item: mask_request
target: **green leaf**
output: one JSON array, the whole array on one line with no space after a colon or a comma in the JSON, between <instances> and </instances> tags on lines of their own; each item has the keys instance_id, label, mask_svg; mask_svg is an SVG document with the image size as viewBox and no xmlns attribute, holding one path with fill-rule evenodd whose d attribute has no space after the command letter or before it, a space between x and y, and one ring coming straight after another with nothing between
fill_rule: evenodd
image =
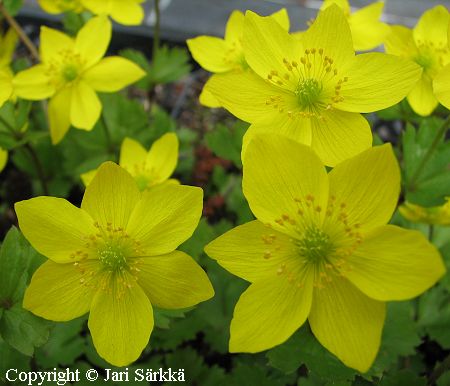
<instances>
[{"instance_id":1,"label":"green leaf","mask_svg":"<svg viewBox=\"0 0 450 386\"><path fill-rule=\"evenodd\" d=\"M21 371L30 371L30 358L22 354L10 346L0 338L0 381L3 384L8 385L6 378L6 372L10 369L16 369L20 372Z\"/></svg>"},{"instance_id":2,"label":"green leaf","mask_svg":"<svg viewBox=\"0 0 450 386\"><path fill-rule=\"evenodd\" d=\"M174 82L180 79L191 71L190 60L190 56L186 49L177 47L171 48L163 45L158 51L156 56L151 64L151 67L148 73L149 80L152 85L169 83Z\"/></svg>"},{"instance_id":3,"label":"green leaf","mask_svg":"<svg viewBox=\"0 0 450 386\"><path fill-rule=\"evenodd\" d=\"M402 385L413 386L426 386L426 379L423 377L421 377L408 369L405 369L391 374L387 374L380 380L379 386L398 386Z\"/></svg>"},{"instance_id":4,"label":"green leaf","mask_svg":"<svg viewBox=\"0 0 450 386\"><path fill-rule=\"evenodd\" d=\"M16 16L18 12L19 12L23 5L23 0L3 0L3 3L8 12L12 15L10 16Z\"/></svg>"}]
</instances>

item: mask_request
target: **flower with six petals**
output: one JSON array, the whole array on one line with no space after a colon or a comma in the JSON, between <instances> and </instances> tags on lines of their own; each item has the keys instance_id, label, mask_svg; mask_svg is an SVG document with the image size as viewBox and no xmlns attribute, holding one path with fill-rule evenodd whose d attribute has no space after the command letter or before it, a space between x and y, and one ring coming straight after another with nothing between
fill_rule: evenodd
<instances>
[{"instance_id":1,"label":"flower with six petals","mask_svg":"<svg viewBox=\"0 0 450 386\"><path fill-rule=\"evenodd\" d=\"M283 343L308 319L312 330L319 342L348 366L364 372L369 369L378 352L385 315L385 301L411 299L431 287L446 272L442 260L437 250L421 233L386 224L395 210L400 190L400 171L390 145L374 147L340 163L328 175L322 162L309 147L282 136L268 134L255 136L248 146L243 161L243 191L257 220L234 228L206 246L205 252L227 270L251 283L236 305L231 325L230 352L259 352Z\"/></svg>"},{"instance_id":2,"label":"flower with six petals","mask_svg":"<svg viewBox=\"0 0 450 386\"><path fill-rule=\"evenodd\" d=\"M88 130L92 129L101 115L102 106L96 92L116 92L142 78L146 74L139 66L124 58L116 56L103 58L110 42L112 30L111 22L104 16L98 16L87 22L74 39L56 30L45 27L41 27L41 36L40 53L42 63L17 74L13 81L14 93L23 99L38 100L50 98L48 109L51 139L54 144L60 142L67 132L71 125L79 129Z\"/></svg>"},{"instance_id":3,"label":"flower with six petals","mask_svg":"<svg viewBox=\"0 0 450 386\"><path fill-rule=\"evenodd\" d=\"M244 32L244 50L246 61L254 72L219 74L210 80L207 87L224 107L239 118L252 124L244 137L243 152L253 134L263 132L276 132L311 146L329 167L370 147L372 143L371 129L367 121L360 113L376 111L395 104L407 95L422 73L420 67L408 60L380 53L368 53L355 56L349 25L341 9L334 4L322 11L300 40L288 34L273 20L247 11Z\"/></svg>"},{"instance_id":4,"label":"flower with six petals","mask_svg":"<svg viewBox=\"0 0 450 386\"><path fill-rule=\"evenodd\" d=\"M120 24L127 25L140 25L144 18L144 11L141 4L145 2L145 0L80 0L84 7L96 15L100 15L104 14L110 16L115 21Z\"/></svg>"},{"instance_id":5,"label":"flower with six petals","mask_svg":"<svg viewBox=\"0 0 450 386\"><path fill-rule=\"evenodd\" d=\"M84 9L82 4L82 0L38 0L38 3L42 9L46 12L50 14L58 14L71 11L69 12L81 13Z\"/></svg>"},{"instance_id":6,"label":"flower with six petals","mask_svg":"<svg viewBox=\"0 0 450 386\"><path fill-rule=\"evenodd\" d=\"M89 327L95 348L101 357L116 366L124 366L136 360L147 344L153 327L153 306L170 309L186 308L213 297L214 291L205 273L190 256L174 249L191 236L199 221L202 210L202 190L196 187L168 184L141 193L131 175L114 163L106 162L99 169L98 173L87 188L80 209L63 199L50 197L39 197L16 203L15 207L21 231L37 251L49 258L34 274L24 297L23 307L44 318L56 321L67 321L81 316L89 312Z\"/></svg>"}]
</instances>

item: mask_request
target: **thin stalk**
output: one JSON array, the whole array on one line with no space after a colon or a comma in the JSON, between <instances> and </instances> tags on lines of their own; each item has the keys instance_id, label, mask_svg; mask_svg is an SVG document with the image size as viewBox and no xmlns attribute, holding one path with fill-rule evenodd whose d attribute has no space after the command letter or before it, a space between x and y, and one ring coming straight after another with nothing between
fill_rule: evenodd
<instances>
[{"instance_id":1,"label":"thin stalk","mask_svg":"<svg viewBox=\"0 0 450 386\"><path fill-rule=\"evenodd\" d=\"M415 185L423 170L426 165L435 151L445 133L450 125L450 114L438 130L434 139L432 143L410 180L408 186L408 191L415 191Z\"/></svg>"},{"instance_id":2,"label":"thin stalk","mask_svg":"<svg viewBox=\"0 0 450 386\"><path fill-rule=\"evenodd\" d=\"M437 380L445 373L449 370L450 370L450 355L448 355L441 364L437 367L435 369L430 376L428 380L428 385L430 386L435 385Z\"/></svg>"},{"instance_id":3,"label":"thin stalk","mask_svg":"<svg viewBox=\"0 0 450 386\"><path fill-rule=\"evenodd\" d=\"M106 141L107 148L107 152L110 153L114 154L115 152L114 145L112 140L110 131L107 122L103 113L101 115L102 125Z\"/></svg>"},{"instance_id":4,"label":"thin stalk","mask_svg":"<svg viewBox=\"0 0 450 386\"><path fill-rule=\"evenodd\" d=\"M433 224L430 224L428 230L428 238L431 243L434 235L434 228Z\"/></svg>"},{"instance_id":5,"label":"thin stalk","mask_svg":"<svg viewBox=\"0 0 450 386\"><path fill-rule=\"evenodd\" d=\"M160 13L159 0L154 0L155 21L154 27L153 38L153 61L154 61L159 50L160 42Z\"/></svg>"},{"instance_id":6,"label":"thin stalk","mask_svg":"<svg viewBox=\"0 0 450 386\"><path fill-rule=\"evenodd\" d=\"M41 184L44 195L48 196L49 195L49 191L47 183L47 178L46 178L43 166L35 150L30 143L26 143L24 146L25 150L26 149L30 156L33 162L39 179Z\"/></svg>"},{"instance_id":7,"label":"thin stalk","mask_svg":"<svg viewBox=\"0 0 450 386\"><path fill-rule=\"evenodd\" d=\"M6 20L11 27L15 30L19 37L21 41L22 41L29 51L34 60L38 62L40 60L38 51L36 47L26 34L19 24L16 21L9 13L5 7L2 0L0 0L0 12Z\"/></svg>"}]
</instances>

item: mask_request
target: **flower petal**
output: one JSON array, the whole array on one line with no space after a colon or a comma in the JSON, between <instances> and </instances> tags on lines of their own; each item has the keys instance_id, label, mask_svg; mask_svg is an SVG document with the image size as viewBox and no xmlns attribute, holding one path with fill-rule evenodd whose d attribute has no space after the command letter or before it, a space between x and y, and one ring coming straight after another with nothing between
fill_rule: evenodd
<instances>
[{"instance_id":1,"label":"flower petal","mask_svg":"<svg viewBox=\"0 0 450 386\"><path fill-rule=\"evenodd\" d=\"M85 68L90 68L93 64L98 63L105 54L111 39L112 29L112 25L108 18L104 15L97 16L89 20L78 33L75 42L75 50L81 55L85 62Z\"/></svg>"},{"instance_id":2,"label":"flower petal","mask_svg":"<svg viewBox=\"0 0 450 386\"><path fill-rule=\"evenodd\" d=\"M385 318L385 304L372 299L366 296L345 279L335 275L335 278L323 288L314 290L313 299L309 320L312 331L322 345L341 360L346 366L356 369L361 372L366 372L371 366L379 350L383 325Z\"/></svg>"},{"instance_id":3,"label":"flower petal","mask_svg":"<svg viewBox=\"0 0 450 386\"><path fill-rule=\"evenodd\" d=\"M139 272L137 273L138 283L144 291L152 304L158 307L166 309L177 309L190 307L209 299L214 296L214 290L206 274L200 266L188 255L180 251L175 251L165 255L140 259L139 266Z\"/></svg>"},{"instance_id":4,"label":"flower petal","mask_svg":"<svg viewBox=\"0 0 450 386\"><path fill-rule=\"evenodd\" d=\"M334 166L340 162L357 154L371 147L372 143L372 135L369 123L361 114L336 110L326 111L321 112L323 119L311 119L312 130L311 146L324 163L329 166Z\"/></svg>"},{"instance_id":5,"label":"flower petal","mask_svg":"<svg viewBox=\"0 0 450 386\"><path fill-rule=\"evenodd\" d=\"M0 147L0 173L4 169L7 163L8 159L8 151L7 151Z\"/></svg>"},{"instance_id":6,"label":"flower petal","mask_svg":"<svg viewBox=\"0 0 450 386\"><path fill-rule=\"evenodd\" d=\"M119 162L120 166L127 170L133 176L137 166L138 165L144 165L147 154L146 149L137 141L128 137L123 140L121 147L120 154L120 158Z\"/></svg>"},{"instance_id":7,"label":"flower petal","mask_svg":"<svg viewBox=\"0 0 450 386\"><path fill-rule=\"evenodd\" d=\"M294 260L298 257L295 251L295 247L290 237L271 228L256 220L237 227L225 233L208 244L205 248L205 252L229 272L250 282L260 281L273 275L282 265Z\"/></svg>"},{"instance_id":8,"label":"flower petal","mask_svg":"<svg viewBox=\"0 0 450 386\"><path fill-rule=\"evenodd\" d=\"M207 89L209 80L205 83L205 84L203 88L199 97L199 101L201 105L212 108L217 108L222 106L215 96ZM215 75L212 75L211 79Z\"/></svg>"},{"instance_id":9,"label":"flower petal","mask_svg":"<svg viewBox=\"0 0 450 386\"><path fill-rule=\"evenodd\" d=\"M142 198L136 206L131 216L126 230L129 235L141 243L141 248L144 252L145 256L153 256L165 254L173 251L183 242L191 236L198 224L202 210L203 190L197 187L171 184L164 184L156 186L142 194Z\"/></svg>"},{"instance_id":10,"label":"flower petal","mask_svg":"<svg viewBox=\"0 0 450 386\"><path fill-rule=\"evenodd\" d=\"M418 296L436 283L445 273L445 267L438 251L419 231L406 230L396 226L388 225L376 229L368 235L348 260L352 270L344 274L350 281L368 296L374 299L383 301L404 300Z\"/></svg>"},{"instance_id":11,"label":"flower petal","mask_svg":"<svg viewBox=\"0 0 450 386\"><path fill-rule=\"evenodd\" d=\"M422 71L421 67L410 60L401 58L391 55L380 53L369 53L356 56L352 65L344 72L348 76L348 80L342 84L340 95L345 99L335 106L341 110L353 112L362 112L366 113L383 109L400 102L411 90L420 78Z\"/></svg>"},{"instance_id":12,"label":"flower petal","mask_svg":"<svg viewBox=\"0 0 450 386\"><path fill-rule=\"evenodd\" d=\"M200 36L195 38L187 40L187 44L192 56L198 64L199 63L205 70L216 73L226 72L232 70L234 66L223 59L228 48L227 43L222 39L210 36Z\"/></svg>"},{"instance_id":13,"label":"flower petal","mask_svg":"<svg viewBox=\"0 0 450 386\"><path fill-rule=\"evenodd\" d=\"M91 275L92 272L96 272L100 269L98 260L89 260L78 263L78 265L70 264L60 264L50 261L48 261L41 265L33 275L31 282L26 291L23 302L24 308L43 318L55 321L68 321L81 316L85 314L89 311L92 300L97 289L95 275Z\"/></svg>"},{"instance_id":14,"label":"flower petal","mask_svg":"<svg viewBox=\"0 0 450 386\"><path fill-rule=\"evenodd\" d=\"M158 184L168 179L173 173L178 162L178 150L179 144L177 135L174 133L167 133L153 143L146 158L145 168L149 171L152 177L151 184Z\"/></svg>"},{"instance_id":15,"label":"flower petal","mask_svg":"<svg viewBox=\"0 0 450 386\"><path fill-rule=\"evenodd\" d=\"M438 105L438 101L435 96L433 90L433 85L432 80L427 74L423 74L422 76L408 95L407 99L412 109L418 114L422 116L427 116L431 114Z\"/></svg>"},{"instance_id":16,"label":"flower petal","mask_svg":"<svg viewBox=\"0 0 450 386\"><path fill-rule=\"evenodd\" d=\"M386 36L390 33L390 29L388 25L380 21L384 6L384 1L379 1L371 4L356 11L350 16L349 23L353 39L353 43L355 50L360 51L373 49L381 44L385 41Z\"/></svg>"},{"instance_id":17,"label":"flower petal","mask_svg":"<svg viewBox=\"0 0 450 386\"><path fill-rule=\"evenodd\" d=\"M289 31L290 27L290 21L288 13L286 9L287 8L281 8L280 10L275 12L268 16L274 19L281 27L287 31Z\"/></svg>"},{"instance_id":18,"label":"flower petal","mask_svg":"<svg viewBox=\"0 0 450 386\"><path fill-rule=\"evenodd\" d=\"M245 15L239 10L234 10L230 15L227 22L226 27L224 40L229 42L241 39L243 35Z\"/></svg>"},{"instance_id":19,"label":"flower petal","mask_svg":"<svg viewBox=\"0 0 450 386\"><path fill-rule=\"evenodd\" d=\"M327 8L333 4L335 4L341 8L344 12L345 15L349 15L351 11L349 0L324 0L322 4L320 9L323 10Z\"/></svg>"},{"instance_id":20,"label":"flower petal","mask_svg":"<svg viewBox=\"0 0 450 386\"><path fill-rule=\"evenodd\" d=\"M438 101L448 109L450 109L450 65L445 66L435 78L433 82L433 86L434 92ZM450 32L450 27L449 30Z\"/></svg>"},{"instance_id":21,"label":"flower petal","mask_svg":"<svg viewBox=\"0 0 450 386\"><path fill-rule=\"evenodd\" d=\"M447 47L447 36L450 18L449 15L449 11L443 5L439 5L424 12L420 18L413 31L413 36L415 43L419 46L425 43L430 43L445 48Z\"/></svg>"},{"instance_id":22,"label":"flower petal","mask_svg":"<svg viewBox=\"0 0 450 386\"><path fill-rule=\"evenodd\" d=\"M91 130L100 117L102 109L101 103L96 93L92 88L92 87L85 82L81 80L72 86L72 93L70 103L70 120L73 126L80 129Z\"/></svg>"},{"instance_id":23,"label":"flower petal","mask_svg":"<svg viewBox=\"0 0 450 386\"><path fill-rule=\"evenodd\" d=\"M71 37L55 29L49 28L42 25L40 32L40 56L43 63L47 63L56 57L60 56L62 51L70 50L73 49L75 42Z\"/></svg>"},{"instance_id":24,"label":"flower petal","mask_svg":"<svg viewBox=\"0 0 450 386\"><path fill-rule=\"evenodd\" d=\"M258 220L265 224L269 224L281 232L296 236L299 229L298 220L303 222L303 214L309 218L311 212L314 216L314 220L320 223L325 211L320 210L326 207L328 196L328 180L325 168L315 153L308 147L283 136L267 134L254 137L248 146L243 158L243 191L252 211ZM310 201L314 204L312 209ZM316 211L318 207L322 208Z\"/></svg>"},{"instance_id":25,"label":"flower petal","mask_svg":"<svg viewBox=\"0 0 450 386\"><path fill-rule=\"evenodd\" d=\"M140 199L140 192L132 176L122 168L111 162L105 162L99 168L94 178L87 187L84 195L81 207L92 216L93 219L103 227L107 227L109 222L114 229L121 228L125 229L129 221L132 212Z\"/></svg>"},{"instance_id":26,"label":"flower petal","mask_svg":"<svg viewBox=\"0 0 450 386\"><path fill-rule=\"evenodd\" d=\"M342 9L334 4L329 6L318 14L317 18L309 29L302 35L300 39L305 49L311 49L315 48L316 50L323 49L324 54L331 58L339 72L344 67L346 67L348 62L352 60L354 56L354 51L352 37L349 25Z\"/></svg>"},{"instance_id":27,"label":"flower petal","mask_svg":"<svg viewBox=\"0 0 450 386\"><path fill-rule=\"evenodd\" d=\"M22 201L15 203L15 209L18 219L20 228L23 234L36 250L45 256L58 263L66 263L75 261L80 259L69 256L78 250L84 250L88 235L97 233L92 219L85 211L74 206L64 199L51 197L37 197L29 200Z\"/></svg>"},{"instance_id":28,"label":"flower petal","mask_svg":"<svg viewBox=\"0 0 450 386\"><path fill-rule=\"evenodd\" d=\"M124 2L123 0L112 0L111 17L117 22L121 24L129 26L134 25L141 25L144 18L144 11L142 7L138 2L134 1L128 1Z\"/></svg>"},{"instance_id":29,"label":"flower petal","mask_svg":"<svg viewBox=\"0 0 450 386\"><path fill-rule=\"evenodd\" d=\"M96 350L103 359L116 366L125 366L135 361L140 355L148 343L154 324L152 306L144 291L137 285L133 276L125 272L120 281L117 277L105 274L104 281L107 290L100 288L93 299L88 324Z\"/></svg>"},{"instance_id":30,"label":"flower petal","mask_svg":"<svg viewBox=\"0 0 450 386\"><path fill-rule=\"evenodd\" d=\"M52 143L55 144L59 143L64 137L69 129L71 125L70 120L70 110L72 94L72 90L71 87L66 87L62 89L51 98L48 107L48 111L50 132Z\"/></svg>"},{"instance_id":31,"label":"flower petal","mask_svg":"<svg viewBox=\"0 0 450 386\"><path fill-rule=\"evenodd\" d=\"M268 83L252 72L249 71L240 73L218 74L210 78L206 87L220 103L226 109L238 118L248 122L263 122L268 119L273 119L280 116L279 109L283 109L286 113L291 110L295 111L297 107L297 99L294 94Z\"/></svg>"},{"instance_id":32,"label":"flower petal","mask_svg":"<svg viewBox=\"0 0 450 386\"><path fill-rule=\"evenodd\" d=\"M388 35L386 39L385 44L386 53L398 56L412 57L418 53L413 37L412 30L406 27L398 25L393 25L395 26L391 26L391 31Z\"/></svg>"},{"instance_id":33,"label":"flower petal","mask_svg":"<svg viewBox=\"0 0 450 386\"><path fill-rule=\"evenodd\" d=\"M264 280L251 284L239 299L236 305L230 327L230 339L229 348L230 352L246 352L253 353L262 351L283 343L305 322L310 310L312 299L312 276L306 268L302 268L278 275L274 272L273 276Z\"/></svg>"},{"instance_id":34,"label":"flower petal","mask_svg":"<svg viewBox=\"0 0 450 386\"><path fill-rule=\"evenodd\" d=\"M118 56L114 56L103 59L85 72L83 76L84 81L90 85L95 91L104 92L115 92L120 90L144 77L146 73L140 67L129 60Z\"/></svg>"},{"instance_id":35,"label":"flower petal","mask_svg":"<svg viewBox=\"0 0 450 386\"><path fill-rule=\"evenodd\" d=\"M352 224L359 224L362 231L366 231L377 226L384 225L389 221L396 207L400 191L400 173L399 166L390 144L371 148L350 159L346 160L339 164L329 173L330 185L330 194L336 197L336 205L346 208L347 220Z\"/></svg>"},{"instance_id":36,"label":"flower petal","mask_svg":"<svg viewBox=\"0 0 450 386\"><path fill-rule=\"evenodd\" d=\"M46 74L46 66L39 64L20 72L13 78L13 87L15 95L21 98L31 100L42 100L51 97L56 91L54 86Z\"/></svg>"},{"instance_id":37,"label":"flower petal","mask_svg":"<svg viewBox=\"0 0 450 386\"><path fill-rule=\"evenodd\" d=\"M0 71L0 85L1 83L0 92L0 107L10 98L13 92L12 81L10 74L5 71L1 70Z\"/></svg>"},{"instance_id":38,"label":"flower petal","mask_svg":"<svg viewBox=\"0 0 450 386\"><path fill-rule=\"evenodd\" d=\"M268 79L268 75L273 71L277 71L280 74L288 71L284 63L283 59L290 61L299 59L302 48L301 43L287 32L272 16L262 17L251 11L247 11L245 17L243 44L246 61L255 72L264 80ZM292 76L290 81L285 81L283 87L290 89L295 89L296 85L292 83Z\"/></svg>"}]
</instances>

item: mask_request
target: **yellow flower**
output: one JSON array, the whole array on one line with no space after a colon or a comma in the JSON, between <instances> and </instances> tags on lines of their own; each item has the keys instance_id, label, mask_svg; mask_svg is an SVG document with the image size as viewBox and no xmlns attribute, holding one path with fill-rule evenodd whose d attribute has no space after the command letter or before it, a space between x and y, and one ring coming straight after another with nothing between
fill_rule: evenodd
<instances>
[{"instance_id":1,"label":"yellow flower","mask_svg":"<svg viewBox=\"0 0 450 386\"><path fill-rule=\"evenodd\" d=\"M48 107L51 137L54 144L60 142L67 132L71 125L79 129L91 130L100 117L102 106L96 92L116 92L146 75L142 69L129 60L116 56L103 58L110 41L112 29L111 22L104 16L99 16L92 19L82 28L74 39L56 30L45 27L41 27L41 38L40 53L42 63L17 74L13 82L15 94L23 99L38 100L51 98Z\"/></svg>"},{"instance_id":2,"label":"yellow flower","mask_svg":"<svg viewBox=\"0 0 450 386\"><path fill-rule=\"evenodd\" d=\"M153 143L149 151L146 151L140 143L130 138L125 138L121 147L119 165L129 172L132 175L141 191L153 186L167 182L171 182L176 180L168 180L174 171L178 161L178 139L175 133L167 133ZM82 175L81 177L84 184L88 186L96 174L98 170L93 170Z\"/></svg>"},{"instance_id":3,"label":"yellow flower","mask_svg":"<svg viewBox=\"0 0 450 386\"><path fill-rule=\"evenodd\" d=\"M427 208L407 202L405 202L401 207L400 205L399 210L403 217L410 221L415 222L430 224L443 225L450 225L450 197L446 197L446 203L440 206L431 207Z\"/></svg>"},{"instance_id":4,"label":"yellow flower","mask_svg":"<svg viewBox=\"0 0 450 386\"><path fill-rule=\"evenodd\" d=\"M227 22L224 39L211 36L201 36L187 40L188 47L194 59L206 70L215 73L243 72L249 69L246 62L242 45L244 26L244 15L241 11L235 10L231 14ZM199 98L201 104L210 107L220 107L220 103L207 89L208 80ZM289 16L284 8L270 15L282 28L288 31L290 26Z\"/></svg>"},{"instance_id":5,"label":"yellow flower","mask_svg":"<svg viewBox=\"0 0 450 386\"><path fill-rule=\"evenodd\" d=\"M384 6L384 1L378 1L355 11L356 12L351 12L350 4L348 0L325 0L322 5L321 10L325 9L334 3L343 10L349 24L352 35L354 49L357 51L364 51L373 49L383 43L390 30L388 25L380 21Z\"/></svg>"},{"instance_id":6,"label":"yellow flower","mask_svg":"<svg viewBox=\"0 0 450 386\"><path fill-rule=\"evenodd\" d=\"M3 170L6 165L8 158L8 152L0 147L0 172L3 171Z\"/></svg>"},{"instance_id":7,"label":"yellow flower","mask_svg":"<svg viewBox=\"0 0 450 386\"><path fill-rule=\"evenodd\" d=\"M13 58L14 52L16 48L18 40L18 36L16 32L11 28L6 33L4 36L0 36L0 69L4 68L8 68Z\"/></svg>"},{"instance_id":8,"label":"yellow flower","mask_svg":"<svg viewBox=\"0 0 450 386\"><path fill-rule=\"evenodd\" d=\"M118 23L125 25L140 25L144 18L144 11L141 4L145 2L145 0L80 0L86 9L97 15L105 14L109 16Z\"/></svg>"},{"instance_id":9,"label":"yellow flower","mask_svg":"<svg viewBox=\"0 0 450 386\"><path fill-rule=\"evenodd\" d=\"M301 40L295 38L282 29L273 19L261 17L252 12L247 11L244 38L245 59L254 72L218 74L210 81L207 87L225 108L242 120L252 123L244 138L243 152L252 135L259 132L277 132L312 147L326 164L332 166L370 147L372 143L371 129L367 121L360 113L379 110L399 102L410 90L420 76L421 70L419 66L407 60L380 53L368 53L355 56L349 26L341 9L333 4L320 13L308 31L303 34Z\"/></svg>"},{"instance_id":10,"label":"yellow flower","mask_svg":"<svg viewBox=\"0 0 450 386\"><path fill-rule=\"evenodd\" d=\"M13 88L12 81L13 81L11 72L9 68L5 68L5 69L0 68L0 107L2 107L4 103L12 97L13 93Z\"/></svg>"},{"instance_id":11,"label":"yellow flower","mask_svg":"<svg viewBox=\"0 0 450 386\"><path fill-rule=\"evenodd\" d=\"M169 309L186 308L211 298L214 292L206 274L189 255L174 249L191 236L198 223L202 210L202 190L196 187L177 185L167 185L141 193L132 177L123 169L108 161L101 166L95 178L87 188L80 209L63 199L50 197L39 197L16 203L15 207L20 227L24 235L36 250L49 258L34 274L24 297L24 307L40 317L56 321L67 321L81 316L89 312L89 327L95 347L100 356L115 366L124 366L136 360L147 344L153 327L153 317L152 306Z\"/></svg>"},{"instance_id":12,"label":"yellow flower","mask_svg":"<svg viewBox=\"0 0 450 386\"><path fill-rule=\"evenodd\" d=\"M407 99L413 110L418 114L424 116L429 116L438 105L437 95L443 95L443 105L447 100L447 107L450 106L450 100L449 93L450 86L447 87L447 93L443 90L445 79L449 80L448 69L442 72L443 67L450 63L450 52L448 44L448 32L450 19L448 10L444 6L440 5L427 11L422 15L414 29L412 30L403 26L392 26L391 31L386 40L385 44L386 52L408 59L420 65L423 69L422 76L408 95ZM435 90L433 90L433 80L441 72L441 77L435 85Z\"/></svg>"},{"instance_id":13,"label":"yellow flower","mask_svg":"<svg viewBox=\"0 0 450 386\"><path fill-rule=\"evenodd\" d=\"M446 271L437 249L425 239L421 233L386 224L395 209L400 190L400 171L390 145L371 148L339 164L328 174L322 162L309 147L279 135L267 134L253 137L244 156L243 190L256 220L233 229L210 243L204 251L227 270L251 283L237 303L231 325L230 352L259 352L283 343L308 319L312 330L319 342L348 366L364 372L370 368L378 351L385 317L385 301L411 299L432 286Z\"/></svg>"},{"instance_id":14,"label":"yellow flower","mask_svg":"<svg viewBox=\"0 0 450 386\"><path fill-rule=\"evenodd\" d=\"M442 69L434 79L433 84L433 89L436 97L439 102L448 109L450 109L450 62ZM449 22L448 35L447 40L450 51L450 20Z\"/></svg>"},{"instance_id":15,"label":"yellow flower","mask_svg":"<svg viewBox=\"0 0 450 386\"><path fill-rule=\"evenodd\" d=\"M84 10L82 3L81 5L82 0L38 0L40 7L46 12L52 14L58 14L71 11L71 12L80 13Z\"/></svg>"}]
</instances>

